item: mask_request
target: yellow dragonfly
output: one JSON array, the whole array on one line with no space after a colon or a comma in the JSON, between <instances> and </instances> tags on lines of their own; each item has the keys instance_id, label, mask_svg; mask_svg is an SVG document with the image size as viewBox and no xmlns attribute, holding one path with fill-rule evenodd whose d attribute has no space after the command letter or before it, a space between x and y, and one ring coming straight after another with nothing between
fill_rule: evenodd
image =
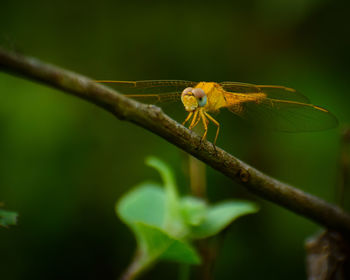
<instances>
[{"instance_id":1,"label":"yellow dragonfly","mask_svg":"<svg viewBox=\"0 0 350 280\"><path fill-rule=\"evenodd\" d=\"M121 92L138 93L136 94L127 94L126 96L139 99L143 99L147 102L152 103L181 100L188 114L183 124L184 125L189 121L189 129L194 128L201 120L204 128L203 140L207 136L209 120L217 126L216 135L213 144L215 144L219 134L220 126L219 122L212 117L208 112L215 112L224 107L244 119L262 124L275 130L289 132L294 132L317 131L332 128L337 126L338 122L335 116L327 110L318 106L311 104L308 98L295 90L284 86L266 85L258 85L246 83L234 82L198 82L179 80L157 80L135 81L119 81L101 80L95 82L104 83L113 83Z\"/></svg>"}]
</instances>

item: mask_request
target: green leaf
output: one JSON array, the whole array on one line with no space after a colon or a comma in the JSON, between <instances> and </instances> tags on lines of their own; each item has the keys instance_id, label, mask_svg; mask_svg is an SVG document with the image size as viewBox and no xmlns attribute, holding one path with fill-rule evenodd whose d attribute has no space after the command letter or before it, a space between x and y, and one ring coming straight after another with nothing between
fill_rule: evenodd
<instances>
[{"instance_id":1,"label":"green leaf","mask_svg":"<svg viewBox=\"0 0 350 280\"><path fill-rule=\"evenodd\" d=\"M162 161L155 157L147 157L146 160L146 164L154 168L159 172L164 183L165 199L165 210L164 225L163 229L172 235L179 237L184 236L187 232L187 228L182 219L180 209L179 200L179 196L177 190L175 179L172 171L169 166Z\"/></svg>"},{"instance_id":2,"label":"green leaf","mask_svg":"<svg viewBox=\"0 0 350 280\"><path fill-rule=\"evenodd\" d=\"M156 227L141 223L136 223L135 225L140 236L145 250L144 263L150 263L157 259L165 259L175 261L182 263L195 264L200 264L200 258L193 247L185 242L175 238L171 236L167 233Z\"/></svg>"},{"instance_id":3,"label":"green leaf","mask_svg":"<svg viewBox=\"0 0 350 280\"><path fill-rule=\"evenodd\" d=\"M144 183L139 185L131 191L122 197L116 205L116 211L121 220L125 222L133 231L137 241L137 263L133 263L136 272L140 273L156 262L161 259L176 261L181 263L196 264L200 263L200 258L194 248L183 240L181 240L188 232L188 228L185 223L181 214L180 203L173 174L169 167L161 161L155 158L148 158L147 163L158 170L164 182L164 187L154 183Z\"/></svg>"},{"instance_id":4,"label":"green leaf","mask_svg":"<svg viewBox=\"0 0 350 280\"><path fill-rule=\"evenodd\" d=\"M165 197L163 189L155 183L143 183L127 194L123 196L116 206L116 211L118 215L133 231L136 237L139 249L142 255L139 266L146 266L160 258L193 264L199 262L199 257L193 248L185 242L179 240L175 237L170 236L164 229Z\"/></svg>"},{"instance_id":5,"label":"green leaf","mask_svg":"<svg viewBox=\"0 0 350 280\"><path fill-rule=\"evenodd\" d=\"M258 207L254 203L242 201L227 201L208 208L206 217L200 225L192 227L190 237L195 239L204 238L217 234L231 223L237 218L244 215L254 213L258 211Z\"/></svg>"},{"instance_id":6,"label":"green leaf","mask_svg":"<svg viewBox=\"0 0 350 280\"><path fill-rule=\"evenodd\" d=\"M121 220L130 226L136 222L140 222L162 228L164 225L165 199L164 191L160 185L155 183L142 183L122 197L116 205L116 211Z\"/></svg>"},{"instance_id":7,"label":"green leaf","mask_svg":"<svg viewBox=\"0 0 350 280\"><path fill-rule=\"evenodd\" d=\"M207 213L207 206L204 200L195 197L189 196L188 196L181 199L181 213L185 223L188 225L193 226L197 226L201 224L205 218Z\"/></svg>"},{"instance_id":8,"label":"green leaf","mask_svg":"<svg viewBox=\"0 0 350 280\"><path fill-rule=\"evenodd\" d=\"M231 201L219 204L213 207L208 206L203 200L193 197L185 197L180 199L177 190L176 184L173 173L165 163L154 157L149 157L145 162L150 166L155 168L160 174L165 186L153 183L142 183L122 197L116 205L116 211L118 215L132 230L136 238L137 246L135 258L129 268L132 270L134 277L138 276L148 268L160 260L170 260L185 264L200 264L200 257L196 251L187 241L191 238L205 238L216 234L232 222L236 218L243 215L256 212L258 210L254 203L247 202Z\"/></svg>"},{"instance_id":9,"label":"green leaf","mask_svg":"<svg viewBox=\"0 0 350 280\"><path fill-rule=\"evenodd\" d=\"M16 225L17 221L18 214L15 212L3 210L0 210L0 226L7 227L11 225Z\"/></svg>"}]
</instances>

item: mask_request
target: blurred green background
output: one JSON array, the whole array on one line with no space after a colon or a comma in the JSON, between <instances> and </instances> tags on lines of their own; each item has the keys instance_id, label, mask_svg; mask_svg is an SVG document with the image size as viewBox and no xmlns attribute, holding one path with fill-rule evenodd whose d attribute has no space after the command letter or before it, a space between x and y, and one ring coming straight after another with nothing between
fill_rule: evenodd
<instances>
[{"instance_id":1,"label":"blurred green background","mask_svg":"<svg viewBox=\"0 0 350 280\"><path fill-rule=\"evenodd\" d=\"M321 132L292 134L267 132L250 127L225 110L215 117L223 125L217 145L266 173L330 201L335 202L335 187L339 178L340 128L350 120L348 84L349 78L349 44L348 1L296 0L216 1L210 5L204 2L166 1L16 1L2 0L1 5L0 30L0 45L7 47L97 79L131 80L150 79L181 79L199 81L237 81L264 84L278 84L296 88L310 98L313 103L327 108L337 116L341 125L338 129ZM18 226L0 230L0 278L5 280L26 279L115 279L130 261L135 245L131 232L115 217L114 208L115 201L131 187L144 180L160 180L156 172L144 165L144 158L149 155L159 156L174 168L182 193L189 192L189 180L186 154L157 136L131 124L117 120L112 115L93 105L45 86L0 72L0 201L5 202L7 208L20 213ZM213 202L228 198L243 198L257 201L261 206L260 213L237 220L228 231L215 266L215 279L305 279L304 240L320 228L314 223L252 195L210 167L207 173L209 201ZM142 279L177 279L177 264L161 263ZM163 106L164 111L181 123L186 115L180 103ZM214 126L208 139L213 139Z\"/></svg>"}]
</instances>

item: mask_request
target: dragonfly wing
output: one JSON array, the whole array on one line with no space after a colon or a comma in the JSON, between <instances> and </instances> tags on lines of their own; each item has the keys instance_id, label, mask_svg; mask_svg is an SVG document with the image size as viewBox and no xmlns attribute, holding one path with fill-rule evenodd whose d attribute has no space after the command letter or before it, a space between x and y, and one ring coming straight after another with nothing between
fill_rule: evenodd
<instances>
[{"instance_id":1,"label":"dragonfly wing","mask_svg":"<svg viewBox=\"0 0 350 280\"><path fill-rule=\"evenodd\" d=\"M269 98L265 98L256 102L243 102L227 108L231 111L246 120L247 120L260 126L266 127L274 130L288 132L296 132L317 131L336 127L338 124L336 117L331 113L325 109L314 105L295 101L283 100Z\"/></svg>"},{"instance_id":2,"label":"dragonfly wing","mask_svg":"<svg viewBox=\"0 0 350 280\"><path fill-rule=\"evenodd\" d=\"M226 91L234 93L243 93L247 94L252 93L259 93L260 91L258 87L257 89L257 86L253 84L244 83L236 82L223 82L219 83L223 88Z\"/></svg>"},{"instance_id":3,"label":"dragonfly wing","mask_svg":"<svg viewBox=\"0 0 350 280\"><path fill-rule=\"evenodd\" d=\"M136 99L141 102L150 104L154 104L168 102L175 102L180 100L181 96L181 92L169 92L169 93L149 94L126 94L124 95L130 98Z\"/></svg>"},{"instance_id":4,"label":"dragonfly wing","mask_svg":"<svg viewBox=\"0 0 350 280\"><path fill-rule=\"evenodd\" d=\"M268 98L282 100L286 100L295 101L303 103L310 103L310 101L307 97L302 94L291 88L286 87L282 86L266 85L258 85L250 84L235 82L223 82L219 84L223 87L223 90L234 93L240 93L249 94L264 93Z\"/></svg>"},{"instance_id":5,"label":"dragonfly wing","mask_svg":"<svg viewBox=\"0 0 350 280\"><path fill-rule=\"evenodd\" d=\"M177 101L180 99L182 91L187 87L193 87L198 83L196 82L181 80L156 80L134 81L115 81L103 80L101 81L95 81L101 83L109 83L115 88L129 97L137 99L142 102L149 103L157 103Z\"/></svg>"}]
</instances>

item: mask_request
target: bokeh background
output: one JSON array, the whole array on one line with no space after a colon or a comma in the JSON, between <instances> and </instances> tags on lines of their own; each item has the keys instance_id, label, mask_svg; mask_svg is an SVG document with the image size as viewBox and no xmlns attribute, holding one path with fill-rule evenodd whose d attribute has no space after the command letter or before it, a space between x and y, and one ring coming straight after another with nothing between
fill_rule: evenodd
<instances>
[{"instance_id":1,"label":"bokeh background","mask_svg":"<svg viewBox=\"0 0 350 280\"><path fill-rule=\"evenodd\" d=\"M1 0L0 45L41 59L97 79L134 80L153 79L181 79L199 81L237 81L264 84L278 84L296 88L317 104L331 110L340 120L340 127L329 131L296 134L274 133L248 126L225 110L215 116L222 125L218 146L270 175L334 203L339 174L341 128L350 121L349 100L349 1L315 0L292 0L218 1L214 3L178 1L45 1L41 0L25 1ZM93 105L45 86L0 72L0 201L5 202L6 208L20 212L18 226L0 230L0 278L6 280L29 279L115 279L130 261L135 245L131 232L114 214L114 204L123 193L145 179L160 180L155 171L144 165L144 158L149 155L159 156L174 168L182 194L189 193L189 178L186 154L157 136L134 125L115 119L112 115ZM212 169L207 168L208 198L212 203L229 198L241 198L255 200L262 208L258 214L241 218L227 230L214 270L215 279L305 279L305 263L304 240L319 230L318 225L250 194L237 184ZM177 265L173 263L160 263L142 279L177 279ZM163 105L163 110L181 123L186 114L180 104Z\"/></svg>"}]
</instances>

